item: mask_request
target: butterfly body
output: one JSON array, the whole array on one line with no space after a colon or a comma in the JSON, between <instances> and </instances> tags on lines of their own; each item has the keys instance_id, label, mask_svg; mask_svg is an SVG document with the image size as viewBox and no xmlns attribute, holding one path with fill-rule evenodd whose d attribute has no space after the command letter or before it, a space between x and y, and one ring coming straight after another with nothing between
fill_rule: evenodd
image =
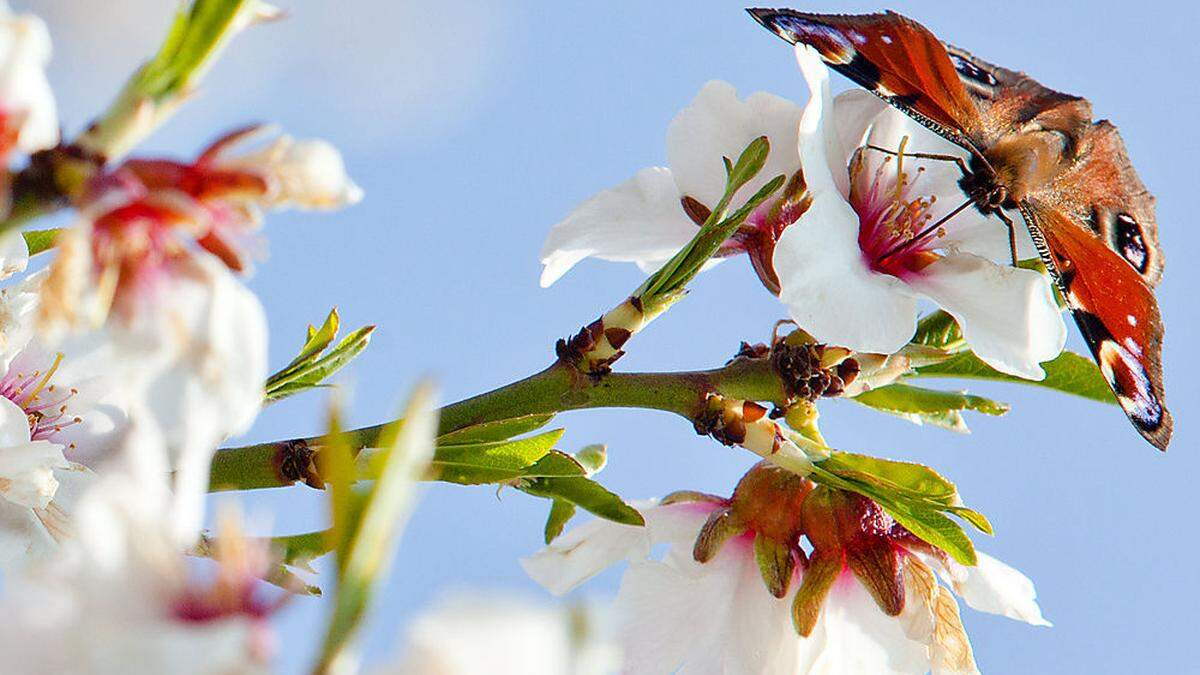
<instances>
[{"instance_id":1,"label":"butterfly body","mask_svg":"<svg viewBox=\"0 0 1200 675\"><path fill-rule=\"evenodd\" d=\"M941 41L917 22L894 13L861 15L821 15L785 9L750 9L755 19L787 41L815 48L827 64L940 135L970 152L959 185L978 210L1012 224L1005 212L1020 212L1042 259L1061 290L1100 369L1132 423L1147 440L1162 450L1169 444L1173 423L1164 401L1161 360L1162 325L1153 287L1162 277L1162 254L1158 244L1153 198L1137 176L1115 127L1106 121L1093 121L1090 103L1083 98L1049 89L1022 73L996 66Z\"/></svg>"}]
</instances>

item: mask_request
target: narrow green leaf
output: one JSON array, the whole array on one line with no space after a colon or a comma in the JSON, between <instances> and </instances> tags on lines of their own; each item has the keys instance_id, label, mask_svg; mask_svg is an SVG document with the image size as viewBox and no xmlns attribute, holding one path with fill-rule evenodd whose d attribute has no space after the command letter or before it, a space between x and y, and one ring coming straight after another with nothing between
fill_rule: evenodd
<instances>
[{"instance_id":1,"label":"narrow green leaf","mask_svg":"<svg viewBox=\"0 0 1200 675\"><path fill-rule=\"evenodd\" d=\"M61 228L24 231L23 235L31 257L50 250L54 247L57 236L61 232Z\"/></svg>"},{"instance_id":2,"label":"narrow green leaf","mask_svg":"<svg viewBox=\"0 0 1200 675\"><path fill-rule=\"evenodd\" d=\"M733 194L756 176L764 167L770 151L770 144L767 136L760 136L751 142L743 151L732 167L728 169L728 193Z\"/></svg>"},{"instance_id":3,"label":"narrow green leaf","mask_svg":"<svg viewBox=\"0 0 1200 675\"><path fill-rule=\"evenodd\" d=\"M468 485L505 482L526 476L538 462L547 456L563 434L564 429L557 429L528 438L488 443L440 445L436 448L427 479ZM378 453L363 454L361 459L367 463L361 474L368 478L376 474L376 466L381 459ZM583 470L572 460L573 467L569 470L562 469L553 475L575 475ZM555 467L547 466L542 468L551 472Z\"/></svg>"},{"instance_id":4,"label":"narrow green leaf","mask_svg":"<svg viewBox=\"0 0 1200 675\"><path fill-rule=\"evenodd\" d=\"M566 501L590 512L599 517L623 524L641 526L646 523L639 512L616 495L591 479L581 476L575 477L539 478L517 487L522 491L535 496Z\"/></svg>"},{"instance_id":5,"label":"narrow green leaf","mask_svg":"<svg viewBox=\"0 0 1200 675\"><path fill-rule=\"evenodd\" d=\"M562 532L567 522L575 515L577 508L573 503L560 499L553 499L551 505L550 511L544 529L544 540L547 545L551 544Z\"/></svg>"},{"instance_id":6,"label":"narrow green leaf","mask_svg":"<svg viewBox=\"0 0 1200 675\"><path fill-rule=\"evenodd\" d=\"M1011 407L1006 404L982 397L959 392L932 390L905 384L896 383L870 390L854 398L855 401L867 406L893 413L911 413L922 414L952 411L970 410L993 416L1003 415L1009 411Z\"/></svg>"},{"instance_id":7,"label":"narrow green leaf","mask_svg":"<svg viewBox=\"0 0 1200 675\"><path fill-rule=\"evenodd\" d=\"M384 460L377 479L368 487L363 506L354 519L339 525L352 532L337 549L338 565L337 592L317 671L327 672L349 652L372 600L374 590L381 580L394 552L397 540L406 520L416 480L424 472L432 454L438 414L432 404L432 393L429 385L418 385L400 420L384 429L379 438Z\"/></svg>"},{"instance_id":8,"label":"narrow green leaf","mask_svg":"<svg viewBox=\"0 0 1200 675\"><path fill-rule=\"evenodd\" d=\"M438 445L503 441L519 435L531 432L543 427L554 418L554 414L534 414L508 419L482 423L461 428L444 434L438 437Z\"/></svg>"},{"instance_id":9,"label":"narrow green leaf","mask_svg":"<svg viewBox=\"0 0 1200 675\"><path fill-rule=\"evenodd\" d=\"M1095 363L1089 358L1066 350L1056 358L1042 365L1046 373L1045 379L1038 381L1027 380L998 372L989 366L972 353L966 352L941 363L917 367L915 377L945 377L1012 382L1042 387L1105 403L1116 404L1115 398Z\"/></svg>"},{"instance_id":10,"label":"narrow green leaf","mask_svg":"<svg viewBox=\"0 0 1200 675\"><path fill-rule=\"evenodd\" d=\"M320 329L314 330L312 326L308 326L308 336L300 351L288 366L293 366L306 361L322 352L332 343L340 329L340 318L336 306L330 310Z\"/></svg>"},{"instance_id":11,"label":"narrow green leaf","mask_svg":"<svg viewBox=\"0 0 1200 675\"><path fill-rule=\"evenodd\" d=\"M960 506L949 506L946 510L968 522L977 529L982 532L989 535L993 535L994 531L990 521L982 514L972 509Z\"/></svg>"}]
</instances>

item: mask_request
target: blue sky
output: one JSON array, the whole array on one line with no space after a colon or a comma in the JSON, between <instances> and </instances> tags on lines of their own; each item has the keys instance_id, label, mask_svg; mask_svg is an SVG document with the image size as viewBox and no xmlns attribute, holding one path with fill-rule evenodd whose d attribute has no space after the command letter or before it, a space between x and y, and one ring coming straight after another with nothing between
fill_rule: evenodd
<instances>
[{"instance_id":1,"label":"blue sky","mask_svg":"<svg viewBox=\"0 0 1200 675\"><path fill-rule=\"evenodd\" d=\"M511 2L468 0L452 3L280 1L291 18L250 32L233 45L195 98L146 148L189 155L224 130L251 121L276 121L295 136L326 136L341 148L367 199L337 215L281 213L268 220L269 252L250 282L269 310L273 366L288 361L306 326L336 304L347 325L380 324L370 349L341 379L352 388L351 423L385 420L417 377L433 375L447 402L502 384L547 365L555 338L568 334L628 293L641 279L634 267L587 261L548 291L539 289L537 253L547 228L585 197L663 159L667 121L710 79L728 79L744 94L762 89L803 102L806 92L788 49L730 2ZM1165 316L1168 399L1178 423L1172 450L1163 456L1141 441L1117 409L1030 388L972 386L1014 405L1004 419L972 417L969 437L913 426L835 401L823 407L823 430L837 447L927 462L957 482L967 502L991 516L998 536L977 538L978 547L1021 568L1036 581L1050 630L963 610L980 666L987 672L1175 673L1194 668L1197 582L1193 476L1200 475L1192 418L1198 399L1193 348L1200 325L1191 290L1200 280L1193 261L1200 235L1187 211L1195 194L1197 97L1188 68L1200 63L1199 12L1191 3L1053 3L1025 1L949 5L932 1L891 5L985 59L1030 73L1049 86L1091 98L1098 117L1115 121L1145 182L1156 195L1167 269L1159 295ZM488 588L540 595L516 561L539 546L546 503L520 494L438 485L425 491L367 634L367 661L387 659L408 619L447 589ZM561 416L567 448L607 442L610 462L601 479L628 498L649 497L684 488L726 493L754 457L695 436L687 423L662 413L590 410ZM36 0L13 3L46 16L57 48L51 72L68 132L82 128L159 39L172 3L150 0L113 3ZM741 340L762 341L782 312L741 260L704 274L689 297L636 339L622 368L691 369L723 364ZM268 516L280 532L321 527L323 495L299 486L245 497L250 512ZM326 606L320 600L296 599L280 617L283 670L300 673L319 642ZM322 397L310 394L267 410L246 440L308 435L320 430ZM586 596L614 594L620 576L610 571L585 588ZM816 11L872 11L877 5L829 2Z\"/></svg>"}]
</instances>

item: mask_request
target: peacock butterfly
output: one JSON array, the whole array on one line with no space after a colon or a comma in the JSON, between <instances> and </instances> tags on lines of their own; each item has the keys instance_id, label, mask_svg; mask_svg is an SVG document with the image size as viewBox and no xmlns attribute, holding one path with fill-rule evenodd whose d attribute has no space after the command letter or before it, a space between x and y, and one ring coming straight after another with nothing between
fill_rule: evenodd
<instances>
[{"instance_id":1,"label":"peacock butterfly","mask_svg":"<svg viewBox=\"0 0 1200 675\"><path fill-rule=\"evenodd\" d=\"M996 216L1008 226L1015 260L1015 230L1004 210L1019 211L1042 259L1061 290L1098 365L1132 424L1153 446L1166 450L1174 424L1165 404L1161 358L1163 327L1153 290L1164 270L1154 211L1154 200L1135 172L1116 128L1107 121L1093 121L1088 100L1048 89L1026 75L989 64L960 49L944 44L922 25L900 14L834 15L806 13L788 9L748 9L754 19L789 42L814 47L828 65L969 153L969 160L960 162L964 195L982 213Z\"/></svg>"}]
</instances>

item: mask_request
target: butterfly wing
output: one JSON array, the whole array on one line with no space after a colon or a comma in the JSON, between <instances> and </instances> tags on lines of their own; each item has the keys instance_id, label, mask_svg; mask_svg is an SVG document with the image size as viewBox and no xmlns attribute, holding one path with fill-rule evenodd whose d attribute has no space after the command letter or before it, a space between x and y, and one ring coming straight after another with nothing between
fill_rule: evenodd
<instances>
[{"instance_id":1,"label":"butterfly wing","mask_svg":"<svg viewBox=\"0 0 1200 675\"><path fill-rule=\"evenodd\" d=\"M1161 356L1163 329L1153 286L1162 277L1163 259L1158 243L1153 199L1133 169L1116 128L1103 120L1093 125L1081 139L1079 160L1038 193L1030 197L1022 209L1048 266L1052 269L1084 337L1123 409L1140 433L1161 450L1168 445L1172 431L1172 418L1165 405Z\"/></svg>"},{"instance_id":2,"label":"butterfly wing","mask_svg":"<svg viewBox=\"0 0 1200 675\"><path fill-rule=\"evenodd\" d=\"M1085 339L1104 376L1130 420L1146 439L1160 449L1165 449L1170 440L1173 422L1164 400L1161 359L1162 328L1160 315L1152 290L1139 273L1079 219L1059 209L1032 200L1023 205L1027 222L1034 223L1035 239L1052 269Z\"/></svg>"},{"instance_id":3,"label":"butterfly wing","mask_svg":"<svg viewBox=\"0 0 1200 675\"><path fill-rule=\"evenodd\" d=\"M763 25L791 43L808 45L816 49L828 65L944 137L970 150L974 150L973 140L983 128L980 112L969 94L944 47L930 31L914 21L898 14L836 15L806 13L788 9L748 9L749 13Z\"/></svg>"}]
</instances>

